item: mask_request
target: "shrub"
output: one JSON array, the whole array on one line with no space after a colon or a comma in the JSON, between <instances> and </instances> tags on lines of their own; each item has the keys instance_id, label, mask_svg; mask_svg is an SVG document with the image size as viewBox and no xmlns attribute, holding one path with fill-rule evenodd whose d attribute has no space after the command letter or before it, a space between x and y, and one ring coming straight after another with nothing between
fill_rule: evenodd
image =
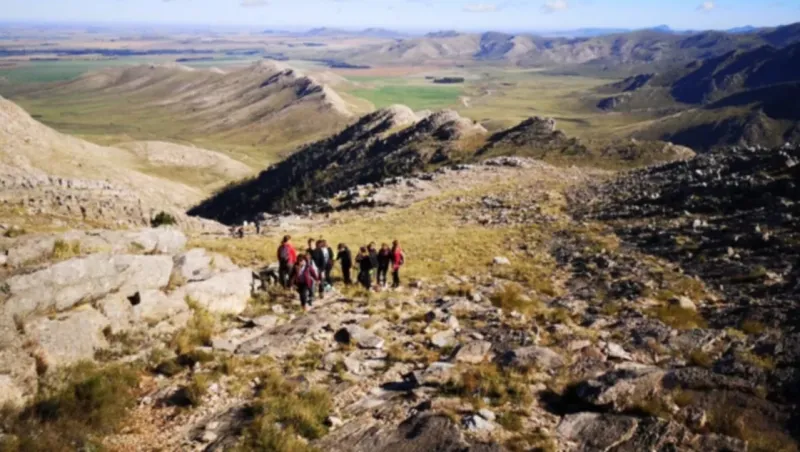
<instances>
[{"instance_id":1,"label":"shrub","mask_svg":"<svg viewBox=\"0 0 800 452\"><path fill-rule=\"evenodd\" d=\"M55 451L80 450L95 450L104 436L118 431L131 408L135 407L138 372L131 367L115 366L100 368L93 364L81 364L58 374L63 378L58 381L51 381L43 384L34 402L20 413L8 414L5 427L7 432L17 437L16 444L6 445L12 450L51 450Z\"/></svg>"},{"instance_id":2,"label":"shrub","mask_svg":"<svg viewBox=\"0 0 800 452\"><path fill-rule=\"evenodd\" d=\"M161 210L151 221L151 226L156 227L172 225L176 225L176 219L170 214Z\"/></svg>"},{"instance_id":3,"label":"shrub","mask_svg":"<svg viewBox=\"0 0 800 452\"><path fill-rule=\"evenodd\" d=\"M471 367L466 370L458 377L447 382L442 389L445 394L471 399L477 405L481 404L484 398L488 398L492 404L498 406L510 401L519 404L527 404L531 402L532 398L524 375L514 371L499 368L496 364L485 364L479 366Z\"/></svg>"},{"instance_id":4,"label":"shrub","mask_svg":"<svg viewBox=\"0 0 800 452\"><path fill-rule=\"evenodd\" d=\"M651 316L655 317L671 327L678 329L686 329L705 328L707 325L705 320L698 312L689 309L685 309L675 305L666 305L660 307L654 308L646 312Z\"/></svg>"},{"instance_id":5,"label":"shrub","mask_svg":"<svg viewBox=\"0 0 800 452\"><path fill-rule=\"evenodd\" d=\"M522 294L522 287L517 284L505 284L505 285L496 291L490 296L490 300L494 306L510 311L517 311L521 313L528 314L541 308L540 302L531 300Z\"/></svg>"},{"instance_id":6,"label":"shrub","mask_svg":"<svg viewBox=\"0 0 800 452\"><path fill-rule=\"evenodd\" d=\"M216 322L215 318L206 310L198 306L191 300L187 298L187 302L194 311L194 315L183 329L176 334L172 341L172 345L177 349L177 353L181 355L188 354L197 346L210 345Z\"/></svg>"}]
</instances>

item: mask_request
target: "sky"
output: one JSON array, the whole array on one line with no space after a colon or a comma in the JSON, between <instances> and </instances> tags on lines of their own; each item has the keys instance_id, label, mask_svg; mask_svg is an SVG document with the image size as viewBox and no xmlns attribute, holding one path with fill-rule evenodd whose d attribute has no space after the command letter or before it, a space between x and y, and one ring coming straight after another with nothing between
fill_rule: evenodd
<instances>
[{"instance_id":1,"label":"sky","mask_svg":"<svg viewBox=\"0 0 800 452\"><path fill-rule=\"evenodd\" d=\"M580 28L645 28L664 24L676 29L724 29L746 25L773 26L800 21L800 0L479 0L0 0L0 21L37 21L48 22L236 25L283 29L324 26L350 28L383 27L399 30L438 30L442 29L515 31L564 30Z\"/></svg>"}]
</instances>

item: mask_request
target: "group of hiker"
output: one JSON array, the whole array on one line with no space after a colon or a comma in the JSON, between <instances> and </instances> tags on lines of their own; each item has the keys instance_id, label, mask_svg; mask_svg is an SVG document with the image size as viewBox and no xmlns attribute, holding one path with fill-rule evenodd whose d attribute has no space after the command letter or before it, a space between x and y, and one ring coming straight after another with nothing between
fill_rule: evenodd
<instances>
[{"instance_id":1,"label":"group of hiker","mask_svg":"<svg viewBox=\"0 0 800 452\"><path fill-rule=\"evenodd\" d=\"M283 239L277 253L279 264L279 282L285 289L293 286L297 288L303 308L307 311L312 305L316 288L321 298L333 285L332 273L337 260L340 264L343 282L347 285L353 284L351 275L354 265L358 267L357 282L367 290L373 288L373 273L376 273L378 286L384 288L389 284L387 280L390 268L392 275L392 288L400 287L400 268L405 264L405 257L398 241L394 241L391 246L384 244L378 250L375 242L362 246L354 258L347 245L339 243L336 254L324 239L317 240L309 239L305 253L299 254L291 242L291 236L286 235Z\"/></svg>"}]
</instances>

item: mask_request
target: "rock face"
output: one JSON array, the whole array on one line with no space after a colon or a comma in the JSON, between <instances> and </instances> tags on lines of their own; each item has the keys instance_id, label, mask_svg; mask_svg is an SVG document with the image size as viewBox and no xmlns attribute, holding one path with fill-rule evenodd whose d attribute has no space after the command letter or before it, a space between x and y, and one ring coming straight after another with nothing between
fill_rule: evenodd
<instances>
[{"instance_id":1,"label":"rock face","mask_svg":"<svg viewBox=\"0 0 800 452\"><path fill-rule=\"evenodd\" d=\"M9 265L10 274L0 285L0 403L21 404L35 393L37 372L45 372L96 358L97 354L113 347L114 335L126 333L155 338L170 335L183 326L191 316L188 299L213 313L239 314L244 310L251 295L252 270L236 268L228 259L198 250L182 252L187 239L180 231L171 229L148 229L139 231L114 231L72 232L59 235L32 235L14 239L4 239L4 245L18 268ZM53 257L54 243L80 243L73 251L83 254L102 251L47 265L44 261ZM164 292L174 272L184 278L186 285ZM148 254L127 254L135 251ZM35 268L25 268L26 262Z\"/></svg>"},{"instance_id":2,"label":"rock face","mask_svg":"<svg viewBox=\"0 0 800 452\"><path fill-rule=\"evenodd\" d=\"M159 289L167 285L173 264L170 256L151 256L98 254L82 258L68 260L30 274L14 276L7 280L7 297L2 310L3 315L25 317L37 312L41 312L53 309L60 311L68 309L82 301L93 301L115 290L125 296L131 296L140 290Z\"/></svg>"},{"instance_id":3,"label":"rock face","mask_svg":"<svg viewBox=\"0 0 800 452\"><path fill-rule=\"evenodd\" d=\"M373 183L388 177L409 175L421 171L428 166L449 162L451 151L458 149L464 139L487 133L482 127L452 111L437 112L422 119L417 118L407 107L395 106L366 115L354 124L332 137L304 147L282 162L262 172L258 178L220 193L196 207L189 213L230 223L249 218L262 211L277 212L297 208L302 204L309 204L358 184Z\"/></svg>"}]
</instances>

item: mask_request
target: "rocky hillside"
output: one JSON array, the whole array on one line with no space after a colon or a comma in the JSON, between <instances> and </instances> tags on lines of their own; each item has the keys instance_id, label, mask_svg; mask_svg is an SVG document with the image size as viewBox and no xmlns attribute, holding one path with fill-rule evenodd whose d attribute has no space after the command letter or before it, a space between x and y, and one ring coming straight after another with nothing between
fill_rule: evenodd
<instances>
[{"instance_id":1,"label":"rocky hillside","mask_svg":"<svg viewBox=\"0 0 800 452\"><path fill-rule=\"evenodd\" d=\"M346 102L328 86L280 62L262 61L245 68L229 72L194 69L176 64L156 65L122 66L88 73L74 80L29 90L17 96L31 100L68 100L75 106L88 101L97 107L108 109L110 115L119 111L119 98L129 99L126 115L142 118L143 132L155 130L166 136L195 140L199 137L211 138L228 143L240 143L278 146L284 148L324 137L346 125L350 120L351 113ZM153 121L160 118L171 125L171 130L163 130Z\"/></svg>"},{"instance_id":2,"label":"rocky hillside","mask_svg":"<svg viewBox=\"0 0 800 452\"><path fill-rule=\"evenodd\" d=\"M0 98L0 205L7 219L18 215L43 218L48 217L82 221L98 225L146 225L157 212L166 211L188 225L200 226L200 222L182 215L185 208L203 198L212 186L250 174L247 167L215 152L163 143L129 144L129 149L99 146L56 132L33 119L26 112L10 101ZM201 167L218 179L211 181L202 177L187 181L180 177L183 170Z\"/></svg>"},{"instance_id":3,"label":"rocky hillside","mask_svg":"<svg viewBox=\"0 0 800 452\"><path fill-rule=\"evenodd\" d=\"M600 101L597 107L611 111L658 111L671 114L650 124L635 135L648 138L670 140L701 149L730 145L760 145L773 146L797 139L797 127L800 117L793 95L800 87L800 68L797 64L800 44L793 44L781 49L765 46L749 51L736 51L659 74L643 74L629 78L608 88L616 94Z\"/></svg>"},{"instance_id":4,"label":"rocky hillside","mask_svg":"<svg viewBox=\"0 0 800 452\"><path fill-rule=\"evenodd\" d=\"M695 155L691 149L660 141L626 140L617 140L609 143L585 142L576 138L571 138L556 128L556 121L551 118L532 117L516 126L492 135L478 152L476 157L483 158L503 155L535 158L556 164L564 164L616 169L621 168L643 166L659 162L687 159Z\"/></svg>"},{"instance_id":5,"label":"rocky hillside","mask_svg":"<svg viewBox=\"0 0 800 452\"><path fill-rule=\"evenodd\" d=\"M406 106L395 106L367 115L332 137L304 147L282 162L267 169L256 178L221 192L192 209L188 213L229 223L250 219L263 212L277 212L297 209L333 195L354 185L380 181L385 178L421 172L431 166L451 161L460 155L467 154L475 138L480 141L487 132L483 127L450 111L435 112L421 119Z\"/></svg>"}]
</instances>

